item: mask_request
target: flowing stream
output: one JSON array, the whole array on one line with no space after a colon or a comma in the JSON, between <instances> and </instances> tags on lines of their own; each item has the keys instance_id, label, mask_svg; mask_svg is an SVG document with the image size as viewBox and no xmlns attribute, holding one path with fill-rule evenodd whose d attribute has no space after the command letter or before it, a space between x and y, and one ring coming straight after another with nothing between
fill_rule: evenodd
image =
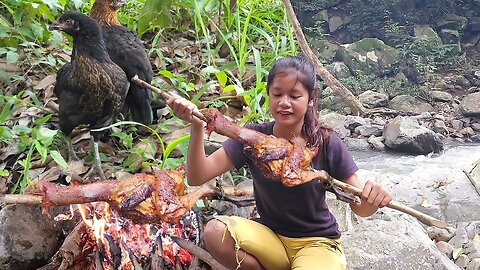
<instances>
[{"instance_id":1,"label":"flowing stream","mask_svg":"<svg viewBox=\"0 0 480 270\"><path fill-rule=\"evenodd\" d=\"M480 144L465 145L447 146L443 153L430 155L408 155L391 152L376 152L372 151L360 152L352 152L359 168L358 175L362 182L371 179L378 181L393 193L395 200L452 224L459 222L467 222L480 219L480 196L462 170L469 168L476 160L480 159Z\"/></svg>"}]
</instances>

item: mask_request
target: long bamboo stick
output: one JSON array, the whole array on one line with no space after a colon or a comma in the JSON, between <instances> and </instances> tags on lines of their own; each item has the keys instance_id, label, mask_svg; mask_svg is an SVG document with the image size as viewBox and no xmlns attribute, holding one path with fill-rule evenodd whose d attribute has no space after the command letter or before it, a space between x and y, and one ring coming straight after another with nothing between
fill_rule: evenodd
<instances>
[{"instance_id":1,"label":"long bamboo stick","mask_svg":"<svg viewBox=\"0 0 480 270\"><path fill-rule=\"evenodd\" d=\"M447 223L439 220L426 214L405 205L398 202L392 200L387 206L388 207L402 212L410 215L416 218L421 222L425 224L430 226L434 226L440 228L447 228ZM356 187L335 179L332 179L334 185L341 189L345 192L350 193L356 196L360 196L362 190Z\"/></svg>"},{"instance_id":2,"label":"long bamboo stick","mask_svg":"<svg viewBox=\"0 0 480 270\"><path fill-rule=\"evenodd\" d=\"M133 82L156 93L158 94L162 97L167 100L171 98L171 95L164 91L140 79L139 78L136 74L131 80ZM194 110L193 115L202 120L206 122L206 119L201 112L197 111L195 111Z\"/></svg>"}]
</instances>

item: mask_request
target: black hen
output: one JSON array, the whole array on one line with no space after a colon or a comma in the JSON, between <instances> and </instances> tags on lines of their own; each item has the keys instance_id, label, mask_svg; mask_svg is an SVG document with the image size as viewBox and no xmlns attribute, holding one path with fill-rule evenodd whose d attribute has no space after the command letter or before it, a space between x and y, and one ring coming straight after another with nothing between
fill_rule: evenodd
<instances>
[{"instance_id":1,"label":"black hen","mask_svg":"<svg viewBox=\"0 0 480 270\"><path fill-rule=\"evenodd\" d=\"M73 12L66 12L50 26L49 30L60 30L73 37L73 49L70 63L66 64L58 71L54 91L59 101L59 122L61 131L69 136L74 128L83 124L88 124L91 129L97 129L109 125L115 120L124 104L129 86L129 82L122 69L111 60L107 52L101 29L96 21L85 15ZM103 132L91 132L94 142L95 166L101 178L105 178L101 169L98 148L98 142Z\"/></svg>"},{"instance_id":2,"label":"black hen","mask_svg":"<svg viewBox=\"0 0 480 270\"><path fill-rule=\"evenodd\" d=\"M124 0L96 0L90 11L90 16L98 22L102 28L108 52L112 60L123 69L129 80L136 75L141 79L149 83L151 82L153 75L153 71L144 47L140 39L138 38L136 33L128 28L121 25L117 18L117 10L126 3ZM150 91L136 84L131 83L125 102L126 107L128 107L131 112L133 120L148 125L152 123L152 111L151 104L152 95Z\"/></svg>"}]
</instances>

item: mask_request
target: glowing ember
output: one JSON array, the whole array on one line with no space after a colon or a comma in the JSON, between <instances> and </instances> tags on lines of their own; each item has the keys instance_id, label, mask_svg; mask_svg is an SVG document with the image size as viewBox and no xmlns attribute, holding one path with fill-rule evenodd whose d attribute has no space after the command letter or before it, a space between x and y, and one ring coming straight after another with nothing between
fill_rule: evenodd
<instances>
[{"instance_id":1,"label":"glowing ember","mask_svg":"<svg viewBox=\"0 0 480 270\"><path fill-rule=\"evenodd\" d=\"M112 210L107 203L98 202L89 204L76 205L77 211L74 211L73 207L70 208L70 213L58 215L55 219L60 220L72 219L74 212L79 212L83 222L88 226L92 241L86 245L93 245L94 249L85 247L84 250L94 251L100 257L102 265L104 269L122 269L120 270L134 269L136 265L147 265L150 261L157 245L161 243L163 252L162 256L165 262L165 266L174 266L176 261L178 261L185 266L189 266L192 260L192 255L172 241L169 235L174 235L195 242L197 245L199 241L198 230L198 225L196 213L190 210L177 222L169 224L165 222L154 224L136 224L131 220L121 217L114 212Z\"/></svg>"}]
</instances>

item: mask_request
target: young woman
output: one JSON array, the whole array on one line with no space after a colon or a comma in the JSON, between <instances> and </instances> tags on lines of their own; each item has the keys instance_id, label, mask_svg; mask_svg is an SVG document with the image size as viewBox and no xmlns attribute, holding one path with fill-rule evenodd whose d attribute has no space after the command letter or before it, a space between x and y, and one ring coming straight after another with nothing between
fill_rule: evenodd
<instances>
[{"instance_id":1,"label":"young woman","mask_svg":"<svg viewBox=\"0 0 480 270\"><path fill-rule=\"evenodd\" d=\"M328 209L325 198L325 186L315 181L292 187L284 187L281 182L264 178L256 167L243 152L242 144L231 139L224 142L222 147L207 157L204 150L204 123L191 114L197 107L186 99L176 96L168 100L169 105L178 117L191 123L191 134L187 160L186 172L189 185L200 185L234 167L238 168L247 165L252 173L256 206L260 217L257 221L238 217L217 216L206 224L203 237L207 249L221 264L230 269L270 269L274 270L289 269L346 269L346 261L341 244L337 221ZM272 66L267 79L267 93L269 97L269 109L275 121L266 123L249 125L251 129L301 143L310 147L318 147L319 152L312 162L314 169L325 170L332 176L356 187L361 187L355 173L358 169L345 145L333 131L320 125L317 116L317 94L314 89L316 77L313 67L305 60L297 57L287 57L279 60ZM363 188L360 204L351 203L351 208L358 216L371 216L378 208L387 205L393 197L377 183L369 180Z\"/></svg>"}]
</instances>

